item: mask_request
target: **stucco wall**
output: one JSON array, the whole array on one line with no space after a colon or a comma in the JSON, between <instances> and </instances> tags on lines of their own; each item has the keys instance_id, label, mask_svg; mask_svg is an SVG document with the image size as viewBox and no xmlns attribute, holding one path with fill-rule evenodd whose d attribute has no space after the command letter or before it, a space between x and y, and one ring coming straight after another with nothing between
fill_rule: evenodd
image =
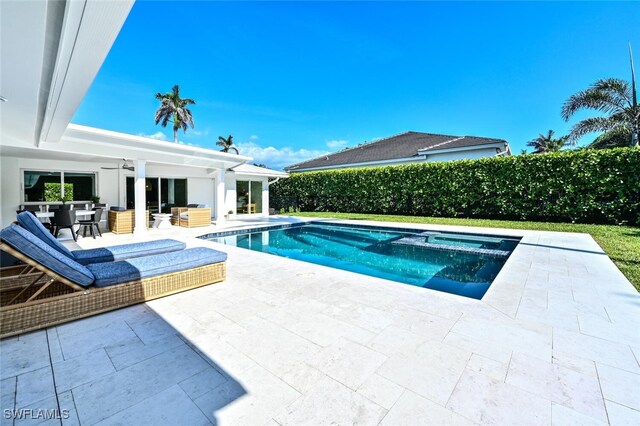
<instances>
[{"instance_id":1,"label":"stucco wall","mask_svg":"<svg viewBox=\"0 0 640 426\"><path fill-rule=\"evenodd\" d=\"M92 172L96 173L97 190L102 202L117 206L120 196L118 181L118 170L104 170L99 167L113 167L113 163L91 163L24 158L1 156L0 163L1 182L0 189L1 214L0 221L3 228L15 220L16 211L23 202L22 174L24 170Z\"/></svg>"},{"instance_id":2,"label":"stucco wall","mask_svg":"<svg viewBox=\"0 0 640 426\"><path fill-rule=\"evenodd\" d=\"M246 176L233 173L227 173L225 179L227 191L226 190L225 205L225 212L232 211L235 216L237 213L237 209L236 198L237 194L236 189L236 182L239 180L262 181L262 199L263 209L262 213L256 216L268 216L269 212L269 197L268 178L264 177Z\"/></svg>"},{"instance_id":3,"label":"stucco wall","mask_svg":"<svg viewBox=\"0 0 640 426\"><path fill-rule=\"evenodd\" d=\"M151 164L146 167L146 177L187 179L187 199L189 204L205 204L212 208L212 216L215 216L215 180L212 174L208 173L207 169L176 166L158 165ZM126 172L126 176L133 176L133 172Z\"/></svg>"},{"instance_id":4,"label":"stucco wall","mask_svg":"<svg viewBox=\"0 0 640 426\"><path fill-rule=\"evenodd\" d=\"M126 188L126 176L133 177L133 172L120 169L112 170L101 169L101 167L114 167L114 162L103 163L91 162L48 160L2 156L0 163L1 180L0 189L0 222L3 228L15 220L15 212L23 202L22 195L22 176L24 170L92 172L96 173L97 189L97 194L101 197L100 201L111 206L125 206ZM212 209L212 213L215 217L215 179L208 173L207 169L160 165L147 165L146 170L146 176L153 177L187 178L188 203L208 204Z\"/></svg>"},{"instance_id":5,"label":"stucco wall","mask_svg":"<svg viewBox=\"0 0 640 426\"><path fill-rule=\"evenodd\" d=\"M492 157L496 155L496 149L493 147L487 148L461 151L457 152L436 154L428 155L426 160L427 162L446 161L460 160L465 159L470 160L483 158L488 157Z\"/></svg>"}]
</instances>

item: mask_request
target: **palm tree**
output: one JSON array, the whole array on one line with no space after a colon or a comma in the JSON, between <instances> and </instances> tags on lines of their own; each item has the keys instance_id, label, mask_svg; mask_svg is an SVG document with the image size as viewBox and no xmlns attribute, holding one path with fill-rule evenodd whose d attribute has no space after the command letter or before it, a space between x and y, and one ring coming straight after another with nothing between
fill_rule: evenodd
<instances>
[{"instance_id":1,"label":"palm tree","mask_svg":"<svg viewBox=\"0 0 640 426\"><path fill-rule=\"evenodd\" d=\"M573 144L581 137L592 132L606 132L600 137L604 137L595 146L603 145L603 140L610 142L620 139L620 135L628 135L626 145L637 146L640 138L640 107L638 103L632 53L630 45L631 83L621 79L608 78L596 81L592 86L569 97L562 107L562 117L566 122L577 112L584 109L591 109L602 112L604 116L588 118L580 121L573 126L569 136L569 142Z\"/></svg>"},{"instance_id":2,"label":"palm tree","mask_svg":"<svg viewBox=\"0 0 640 426\"><path fill-rule=\"evenodd\" d=\"M527 146L534 147L534 152L532 153L539 154L560 151L566 144L567 140L567 136L563 136L559 138L554 138L553 136L555 132L550 129L546 135L541 134L536 138L528 142L527 141Z\"/></svg>"},{"instance_id":3,"label":"palm tree","mask_svg":"<svg viewBox=\"0 0 640 426\"><path fill-rule=\"evenodd\" d=\"M173 122L174 142L178 143L178 130L182 128L183 132L187 132L187 125L194 127L193 117L191 111L185 106L195 104L194 100L187 98L180 98L179 85L175 85L169 93L163 94L158 92L155 96L157 100L161 101L161 105L156 112L155 117L155 124L161 123L162 127L166 127L168 122Z\"/></svg>"},{"instance_id":4,"label":"palm tree","mask_svg":"<svg viewBox=\"0 0 640 426\"><path fill-rule=\"evenodd\" d=\"M586 146L589 148L601 149L610 148L621 147L625 147L629 146L629 142L631 139L631 132L626 128L620 128L600 134L592 143Z\"/></svg>"},{"instance_id":5,"label":"palm tree","mask_svg":"<svg viewBox=\"0 0 640 426\"><path fill-rule=\"evenodd\" d=\"M231 150L235 151L236 154L240 154L237 148L233 146L233 136L229 135L227 139L223 138L225 137L219 136L218 141L215 145L223 147L221 151L227 153Z\"/></svg>"}]
</instances>

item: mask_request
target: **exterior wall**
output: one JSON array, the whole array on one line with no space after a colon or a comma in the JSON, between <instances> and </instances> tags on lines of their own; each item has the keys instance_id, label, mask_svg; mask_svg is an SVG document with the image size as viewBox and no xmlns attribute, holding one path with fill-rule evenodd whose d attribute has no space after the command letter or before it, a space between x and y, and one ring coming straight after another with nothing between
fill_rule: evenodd
<instances>
[{"instance_id":1,"label":"exterior wall","mask_svg":"<svg viewBox=\"0 0 640 426\"><path fill-rule=\"evenodd\" d=\"M1 156L0 161L1 182L0 191L0 220L2 228L15 221L16 211L23 202L22 176L24 170L61 171L96 172L96 179L97 193L101 198L100 202L112 205L118 205L121 193L118 183L118 176L119 170L104 170L99 167L113 167L113 163L93 163L36 159Z\"/></svg>"},{"instance_id":2,"label":"exterior wall","mask_svg":"<svg viewBox=\"0 0 640 426\"><path fill-rule=\"evenodd\" d=\"M446 161L463 160L471 160L496 156L496 149L493 147L489 148L485 148L472 150L468 150L457 152L435 154L427 155L426 162Z\"/></svg>"},{"instance_id":3,"label":"exterior wall","mask_svg":"<svg viewBox=\"0 0 640 426\"><path fill-rule=\"evenodd\" d=\"M3 228L15 220L15 212L23 202L22 178L24 170L96 172L96 189L102 203L106 203L112 206L126 206L126 177L135 177L133 172L121 169L104 170L100 167L114 168L115 161L104 162L68 161L36 159L30 158L2 156L0 160L0 223ZM214 217L217 210L215 193L216 189L215 170L193 167L152 164L147 163L146 170L146 177L175 178L187 178L188 203L206 204L212 208L212 213ZM224 214L231 210L236 215L236 180L262 181L262 194L263 212L254 216L268 216L269 208L269 196L268 177L262 177L225 173L225 184L226 188Z\"/></svg>"},{"instance_id":4,"label":"exterior wall","mask_svg":"<svg viewBox=\"0 0 640 426\"><path fill-rule=\"evenodd\" d=\"M380 167L389 166L404 165L420 163L425 162L425 158L421 156L414 159L398 159L398 161L387 160L383 162L378 163L374 163L352 164L338 165L329 167L315 168L307 170L303 169L299 170L287 170L287 173L302 173L312 171L334 170L352 168L361 168Z\"/></svg>"},{"instance_id":5,"label":"exterior wall","mask_svg":"<svg viewBox=\"0 0 640 426\"><path fill-rule=\"evenodd\" d=\"M262 177L242 175L234 173L227 173L225 179L227 191L226 190L225 205L225 212L233 211L233 215L237 215L237 208L236 199L237 195L236 188L236 182L239 180L262 181L262 200L263 206L262 213L250 215L252 216L265 217L269 215L269 196L268 177Z\"/></svg>"},{"instance_id":6,"label":"exterior wall","mask_svg":"<svg viewBox=\"0 0 640 426\"><path fill-rule=\"evenodd\" d=\"M237 213L236 208L236 200L237 196L236 187L236 179L234 174L228 173L225 176L225 184L226 188L225 203L225 207L223 211L227 214L230 210L234 216Z\"/></svg>"},{"instance_id":7,"label":"exterior wall","mask_svg":"<svg viewBox=\"0 0 640 426\"><path fill-rule=\"evenodd\" d=\"M125 206L126 188L126 177L134 177L134 173L129 171L120 169L106 170L100 167L114 167L114 162L95 162L50 160L2 156L0 160L1 181L0 186L0 223L3 228L15 220L15 212L23 202L22 176L24 170L61 171L92 172L96 173L97 194L100 198L100 203L106 203L112 206ZM201 168L147 164L146 177L160 177L187 178L188 203L208 204L212 209L212 216L215 212L215 180L213 175L209 174L207 169Z\"/></svg>"},{"instance_id":8,"label":"exterior wall","mask_svg":"<svg viewBox=\"0 0 640 426\"><path fill-rule=\"evenodd\" d=\"M208 173L207 169L151 164L148 163L146 169L146 177L153 178L172 178L187 179L187 199L189 204L205 204L211 207L212 211L212 215L215 215L215 180L212 174ZM119 199L119 205L126 206L126 177L134 177L134 173L129 171L123 170L120 180L121 195Z\"/></svg>"},{"instance_id":9,"label":"exterior wall","mask_svg":"<svg viewBox=\"0 0 640 426\"><path fill-rule=\"evenodd\" d=\"M212 208L212 215L215 216L215 180L210 178L187 178L187 189L188 193L187 196L189 204L205 204Z\"/></svg>"}]
</instances>

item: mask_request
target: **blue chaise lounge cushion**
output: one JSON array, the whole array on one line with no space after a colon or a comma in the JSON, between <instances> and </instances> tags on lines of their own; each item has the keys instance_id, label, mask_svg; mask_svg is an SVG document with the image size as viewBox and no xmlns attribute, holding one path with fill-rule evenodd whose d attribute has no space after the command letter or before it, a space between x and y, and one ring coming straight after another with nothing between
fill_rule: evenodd
<instances>
[{"instance_id":1,"label":"blue chaise lounge cushion","mask_svg":"<svg viewBox=\"0 0 640 426\"><path fill-rule=\"evenodd\" d=\"M86 287L94 283L94 276L89 269L56 250L28 231L15 224L13 224L8 227L0 231L0 239L13 248L28 257L59 275L79 285Z\"/></svg>"},{"instance_id":2,"label":"blue chaise lounge cushion","mask_svg":"<svg viewBox=\"0 0 640 426\"><path fill-rule=\"evenodd\" d=\"M226 261L227 253L202 247L175 252L148 256L108 263L99 263L86 266L95 275L95 286L103 287L170 273Z\"/></svg>"},{"instance_id":3,"label":"blue chaise lounge cushion","mask_svg":"<svg viewBox=\"0 0 640 426\"><path fill-rule=\"evenodd\" d=\"M73 256L69 250L54 237L32 213L25 211L17 215L17 220L20 225L48 245L62 254L72 259L73 259Z\"/></svg>"},{"instance_id":4,"label":"blue chaise lounge cushion","mask_svg":"<svg viewBox=\"0 0 640 426\"><path fill-rule=\"evenodd\" d=\"M187 246L183 242L171 239L158 240L128 244L84 250L75 250L71 252L76 261L84 265L95 263L111 262L125 259L184 250Z\"/></svg>"},{"instance_id":5,"label":"blue chaise lounge cushion","mask_svg":"<svg viewBox=\"0 0 640 426\"><path fill-rule=\"evenodd\" d=\"M28 212L21 212L17 217L18 223L23 227L49 246L70 258L84 265L92 263L107 262L118 260L181 250L185 249L186 243L171 239L166 239L107 247L91 249L70 251L51 234L34 215Z\"/></svg>"}]
</instances>

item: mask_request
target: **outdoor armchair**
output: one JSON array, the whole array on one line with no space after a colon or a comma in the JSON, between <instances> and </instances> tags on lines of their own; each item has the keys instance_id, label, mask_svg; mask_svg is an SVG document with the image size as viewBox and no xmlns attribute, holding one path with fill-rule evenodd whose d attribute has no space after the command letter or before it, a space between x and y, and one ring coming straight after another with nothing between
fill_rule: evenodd
<instances>
[{"instance_id":1,"label":"outdoor armchair","mask_svg":"<svg viewBox=\"0 0 640 426\"><path fill-rule=\"evenodd\" d=\"M172 224L188 228L211 225L211 208L205 207L174 207L171 209L172 219Z\"/></svg>"}]
</instances>

